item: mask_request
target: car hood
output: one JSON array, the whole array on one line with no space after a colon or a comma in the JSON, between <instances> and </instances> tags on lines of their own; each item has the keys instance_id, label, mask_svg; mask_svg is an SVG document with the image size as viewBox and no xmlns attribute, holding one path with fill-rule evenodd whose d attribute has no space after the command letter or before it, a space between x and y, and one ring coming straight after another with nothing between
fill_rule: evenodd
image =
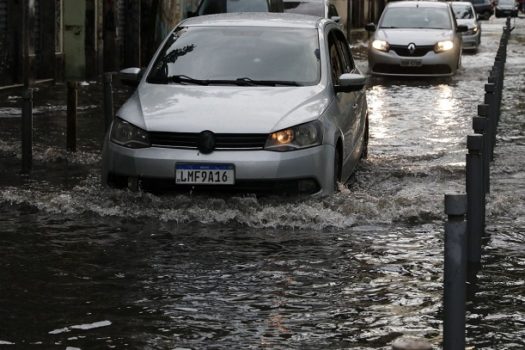
<instances>
[{"instance_id":1,"label":"car hood","mask_svg":"<svg viewBox=\"0 0 525 350\"><path fill-rule=\"evenodd\" d=\"M417 46L428 46L436 44L438 41L447 40L452 40L455 33L451 30L431 29L379 29L376 33L375 38L378 39L387 41L391 45L407 45L413 42Z\"/></svg>"},{"instance_id":2,"label":"car hood","mask_svg":"<svg viewBox=\"0 0 525 350\"><path fill-rule=\"evenodd\" d=\"M457 19L457 24L460 25L465 25L470 29L474 28L476 25L476 23L474 19Z\"/></svg>"},{"instance_id":3,"label":"car hood","mask_svg":"<svg viewBox=\"0 0 525 350\"><path fill-rule=\"evenodd\" d=\"M178 132L199 132L207 130L217 133L268 133L319 118L329 103L329 96L322 85L301 87L263 87L165 85L142 83L137 90L120 109L117 115L135 125L149 131Z\"/></svg>"}]
</instances>

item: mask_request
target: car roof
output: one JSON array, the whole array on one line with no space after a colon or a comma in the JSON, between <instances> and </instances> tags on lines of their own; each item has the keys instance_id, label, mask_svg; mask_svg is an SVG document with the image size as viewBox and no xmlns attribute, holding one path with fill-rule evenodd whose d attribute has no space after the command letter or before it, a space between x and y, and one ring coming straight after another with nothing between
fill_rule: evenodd
<instances>
[{"instance_id":1,"label":"car roof","mask_svg":"<svg viewBox=\"0 0 525 350\"><path fill-rule=\"evenodd\" d=\"M388 7L436 7L436 8L449 6L448 3L444 2L434 1L398 1L394 2L390 2L388 3Z\"/></svg>"},{"instance_id":2,"label":"car roof","mask_svg":"<svg viewBox=\"0 0 525 350\"><path fill-rule=\"evenodd\" d=\"M181 25L190 27L195 26L236 26L241 27L243 26L276 28L274 27L293 28L318 28L322 22L327 21L320 17L306 15L286 13L247 12L243 13L225 13L193 17L183 21Z\"/></svg>"}]
</instances>

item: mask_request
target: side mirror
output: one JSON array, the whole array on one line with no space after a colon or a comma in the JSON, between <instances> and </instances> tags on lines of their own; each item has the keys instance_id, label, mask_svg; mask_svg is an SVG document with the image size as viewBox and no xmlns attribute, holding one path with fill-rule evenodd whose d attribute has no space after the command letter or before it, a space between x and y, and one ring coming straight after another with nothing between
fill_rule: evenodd
<instances>
[{"instance_id":1,"label":"side mirror","mask_svg":"<svg viewBox=\"0 0 525 350\"><path fill-rule=\"evenodd\" d=\"M370 23L365 25L365 30L369 32L375 32L376 30L377 29L375 24L374 23Z\"/></svg>"},{"instance_id":2,"label":"side mirror","mask_svg":"<svg viewBox=\"0 0 525 350\"><path fill-rule=\"evenodd\" d=\"M337 23L340 23L341 19L341 17L339 16L332 16L330 19Z\"/></svg>"},{"instance_id":3,"label":"side mirror","mask_svg":"<svg viewBox=\"0 0 525 350\"><path fill-rule=\"evenodd\" d=\"M467 32L468 30L468 26L466 25L458 25L456 31L456 32L461 33Z\"/></svg>"},{"instance_id":4,"label":"side mirror","mask_svg":"<svg viewBox=\"0 0 525 350\"><path fill-rule=\"evenodd\" d=\"M339 84L335 86L335 92L348 92L359 91L364 88L367 79L365 75L360 74L350 73L343 73L339 78Z\"/></svg>"},{"instance_id":5,"label":"side mirror","mask_svg":"<svg viewBox=\"0 0 525 350\"><path fill-rule=\"evenodd\" d=\"M139 83L142 77L143 72L140 68L132 67L134 68L130 68L122 69L119 73L119 77L122 83L126 85L133 86L137 86Z\"/></svg>"}]
</instances>

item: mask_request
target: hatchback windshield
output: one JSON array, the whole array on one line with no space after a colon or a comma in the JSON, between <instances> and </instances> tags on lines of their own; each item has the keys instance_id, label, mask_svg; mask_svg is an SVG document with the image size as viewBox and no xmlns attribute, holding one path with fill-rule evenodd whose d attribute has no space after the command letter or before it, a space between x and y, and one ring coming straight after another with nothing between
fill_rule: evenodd
<instances>
[{"instance_id":1,"label":"hatchback windshield","mask_svg":"<svg viewBox=\"0 0 525 350\"><path fill-rule=\"evenodd\" d=\"M156 60L147 79L148 83L165 84L198 84L202 85L219 84L252 85L314 85L320 80L319 44L317 29L296 29L252 27L183 27L171 34Z\"/></svg>"},{"instance_id":2,"label":"hatchback windshield","mask_svg":"<svg viewBox=\"0 0 525 350\"><path fill-rule=\"evenodd\" d=\"M475 18L475 16L471 5L467 4L454 4L452 5L455 16L458 19L470 19Z\"/></svg>"},{"instance_id":3,"label":"hatchback windshield","mask_svg":"<svg viewBox=\"0 0 525 350\"><path fill-rule=\"evenodd\" d=\"M269 10L268 4L267 0L204 0L199 10L199 15L215 14L219 13L238 12L268 12Z\"/></svg>"},{"instance_id":4,"label":"hatchback windshield","mask_svg":"<svg viewBox=\"0 0 525 350\"><path fill-rule=\"evenodd\" d=\"M380 28L415 28L438 29L452 29L452 24L447 8L423 7L393 7L386 10L383 16Z\"/></svg>"}]
</instances>

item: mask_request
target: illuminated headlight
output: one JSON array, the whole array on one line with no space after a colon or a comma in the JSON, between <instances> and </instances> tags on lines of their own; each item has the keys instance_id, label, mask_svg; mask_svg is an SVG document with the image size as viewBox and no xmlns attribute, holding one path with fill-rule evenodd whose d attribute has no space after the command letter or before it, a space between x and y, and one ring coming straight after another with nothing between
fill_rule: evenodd
<instances>
[{"instance_id":1,"label":"illuminated headlight","mask_svg":"<svg viewBox=\"0 0 525 350\"><path fill-rule=\"evenodd\" d=\"M387 52L388 50L389 52L389 46L388 42L381 40L374 40L372 43L372 47L378 50Z\"/></svg>"},{"instance_id":2,"label":"illuminated headlight","mask_svg":"<svg viewBox=\"0 0 525 350\"><path fill-rule=\"evenodd\" d=\"M265 145L265 149L273 151L289 151L311 147L316 146L321 144L323 138L321 125L317 120L309 123L303 124L286 129L275 132L269 135Z\"/></svg>"},{"instance_id":3,"label":"illuminated headlight","mask_svg":"<svg viewBox=\"0 0 525 350\"><path fill-rule=\"evenodd\" d=\"M478 26L475 26L471 29L472 33L477 33L479 29Z\"/></svg>"},{"instance_id":4,"label":"illuminated headlight","mask_svg":"<svg viewBox=\"0 0 525 350\"><path fill-rule=\"evenodd\" d=\"M115 118L112 127L110 136L110 140L115 143L129 148L145 148L151 146L149 140L148 134L143 130L119 118Z\"/></svg>"},{"instance_id":5,"label":"illuminated headlight","mask_svg":"<svg viewBox=\"0 0 525 350\"><path fill-rule=\"evenodd\" d=\"M443 42L438 42L435 46L434 50L436 51L434 52L441 52L448 51L452 49L453 49L454 45L452 41L441 41Z\"/></svg>"}]
</instances>

